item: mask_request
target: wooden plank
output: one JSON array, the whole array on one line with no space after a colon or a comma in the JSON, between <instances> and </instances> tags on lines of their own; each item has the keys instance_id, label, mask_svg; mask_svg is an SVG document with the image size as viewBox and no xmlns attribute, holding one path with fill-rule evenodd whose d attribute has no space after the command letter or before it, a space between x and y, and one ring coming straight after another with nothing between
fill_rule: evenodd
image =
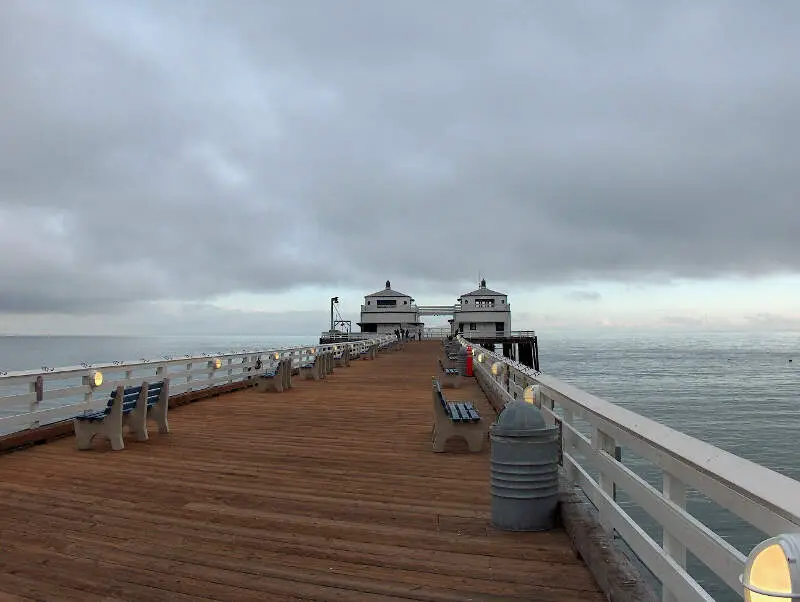
<instances>
[{"instance_id":1,"label":"wooden plank","mask_svg":"<svg viewBox=\"0 0 800 602\"><path fill-rule=\"evenodd\" d=\"M439 348L436 342L412 342L402 352L379 355L377 361L356 363L322 381L300 381L287 392L265 396L250 388L170 411L170 435L154 433L146 444L126 439L126 449L116 453L99 440L92 451L78 452L71 437L0 457L0 530L3 534L4 556L0 561L0 594L41 599L186 600L423 600L434 602L539 600L553 602L604 600L586 566L576 559L566 532L504 533L490 528L489 449L470 455L455 441L443 455L431 451L430 366ZM455 404L470 400L488 417L491 409L472 378L453 394Z\"/></svg>"}]
</instances>

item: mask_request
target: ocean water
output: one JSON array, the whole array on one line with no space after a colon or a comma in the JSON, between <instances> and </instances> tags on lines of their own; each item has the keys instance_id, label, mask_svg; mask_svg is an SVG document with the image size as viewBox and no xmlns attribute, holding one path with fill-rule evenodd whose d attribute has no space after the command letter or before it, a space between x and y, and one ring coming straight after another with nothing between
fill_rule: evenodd
<instances>
[{"instance_id":1,"label":"ocean water","mask_svg":"<svg viewBox=\"0 0 800 602\"><path fill-rule=\"evenodd\" d=\"M137 361L141 359L156 360L168 356L232 353L276 348L318 344L319 335L269 337L249 336L186 336L152 337L72 336L0 336L0 372L6 371L39 369L44 366L51 367L76 366L84 362L89 364L118 361Z\"/></svg>"},{"instance_id":2,"label":"ocean water","mask_svg":"<svg viewBox=\"0 0 800 602\"><path fill-rule=\"evenodd\" d=\"M800 333L539 333L541 370L652 419L794 478L800 480L800 446L795 445L800 426ZM0 337L0 371L18 370L123 360L152 359L185 354L220 353L316 344L317 335L286 337ZM764 536L698 493L689 490L688 510L745 554ZM689 555L689 571L721 602L742 599ZM644 461L623 450L625 463L656 487L661 488L661 473ZM657 542L662 540L658 527L620 491L618 500Z\"/></svg>"}]
</instances>

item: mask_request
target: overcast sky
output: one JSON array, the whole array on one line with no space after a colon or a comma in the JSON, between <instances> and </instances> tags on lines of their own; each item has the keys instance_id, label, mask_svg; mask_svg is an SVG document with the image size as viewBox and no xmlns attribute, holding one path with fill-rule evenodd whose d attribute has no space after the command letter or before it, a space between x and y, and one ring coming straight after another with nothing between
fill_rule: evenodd
<instances>
[{"instance_id":1,"label":"overcast sky","mask_svg":"<svg viewBox=\"0 0 800 602\"><path fill-rule=\"evenodd\" d=\"M202 334L267 330L286 335L325 329L328 298L338 293L351 317L365 294L381 288L387 278L422 303L447 303L474 287L480 273L511 297L514 327L585 325L800 324L800 223L798 149L800 138L800 2L485 1L114 1L2 0L0 15L0 332L182 332Z\"/></svg>"}]
</instances>

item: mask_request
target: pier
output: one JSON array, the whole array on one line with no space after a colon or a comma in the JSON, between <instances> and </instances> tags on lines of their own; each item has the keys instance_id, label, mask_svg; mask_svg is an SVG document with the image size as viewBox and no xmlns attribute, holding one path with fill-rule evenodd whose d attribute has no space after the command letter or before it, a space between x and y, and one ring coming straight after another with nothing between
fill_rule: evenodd
<instances>
[{"instance_id":1,"label":"pier","mask_svg":"<svg viewBox=\"0 0 800 602\"><path fill-rule=\"evenodd\" d=\"M446 389L448 401L471 401L488 424L513 399L534 403L560 434L559 525L545 532L511 533L492 528L489 478L492 447L488 438L479 454L468 452L463 441L451 440L443 453L433 453L431 377L439 375L440 340L401 342L386 336L328 345L84 366L0 374L0 425L6 433L0 440L0 534L0 600L303 600L548 601L709 602L741 599L747 555L693 516L690 498L702 498L768 537L800 532L800 483L638 415L458 335L453 343L468 357L458 388ZM90 450L77 450L71 418L103 408L111 390L169 379L169 433L151 429L147 442L126 436L124 449L113 451L106 439L96 437ZM318 379L295 378L287 391L260 392L253 386L273 363L307 375L345 350L353 361ZM656 486L624 464L628 453L647 460L661 473ZM650 533L633 518L632 507L644 511L659 527ZM701 575L690 564L690 554L706 567Z\"/></svg>"},{"instance_id":2,"label":"pier","mask_svg":"<svg viewBox=\"0 0 800 602\"><path fill-rule=\"evenodd\" d=\"M479 454L462 453L458 440L443 455L430 452L431 381L439 342L408 343L403 351L380 354L376 361L356 361L321 381L298 381L286 392L266 394L248 388L172 409L169 435L152 434L148 442L127 442L123 451L112 452L105 441L96 441L93 450L79 453L70 437L0 457L0 525L3 553L0 557L0 593L53 600L366 600L417 600L436 601L493 600L599 601L604 599L589 570L575 555L568 536L562 530L544 533L501 533L489 527L488 449ZM472 400L487 417L493 411L473 379L449 396Z\"/></svg>"}]
</instances>

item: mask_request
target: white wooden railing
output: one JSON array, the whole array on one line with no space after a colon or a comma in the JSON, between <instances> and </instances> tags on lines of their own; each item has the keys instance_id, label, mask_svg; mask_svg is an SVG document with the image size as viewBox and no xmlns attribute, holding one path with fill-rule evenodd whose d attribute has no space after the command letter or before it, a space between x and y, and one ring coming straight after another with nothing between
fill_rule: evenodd
<instances>
[{"instance_id":1,"label":"white wooden railing","mask_svg":"<svg viewBox=\"0 0 800 602\"><path fill-rule=\"evenodd\" d=\"M104 407L111 391L117 387L136 385L146 380L170 378L170 395L176 395L240 381L253 376L252 370L260 358L265 369L279 359L289 357L294 368L324 351L338 351L350 346L351 353L359 353L369 345L382 345L396 338L374 335L371 339L313 346L269 349L228 354L173 357L164 357L158 360L120 361L108 363L26 371L0 373L0 434L8 434L68 419L86 411ZM98 388L91 385L91 376L96 370L103 374L103 382Z\"/></svg>"},{"instance_id":2,"label":"white wooden railing","mask_svg":"<svg viewBox=\"0 0 800 602\"><path fill-rule=\"evenodd\" d=\"M686 571L686 552L690 552L741 597L742 589L739 579L747 557L686 510L687 487L695 490L768 536L800 532L800 482L677 431L512 360L458 338L463 346L472 345L475 374L484 386L500 388L513 398L524 399L526 391L532 393L547 422L561 425L563 466L566 477L581 490L598 511L600 521L606 529L617 533L661 584L663 600L685 602L714 601L713 597ZM662 543L657 543L615 500L615 487L622 490L663 529ZM663 485L660 492L614 456L618 446L649 462L663 474Z\"/></svg>"}]
</instances>

